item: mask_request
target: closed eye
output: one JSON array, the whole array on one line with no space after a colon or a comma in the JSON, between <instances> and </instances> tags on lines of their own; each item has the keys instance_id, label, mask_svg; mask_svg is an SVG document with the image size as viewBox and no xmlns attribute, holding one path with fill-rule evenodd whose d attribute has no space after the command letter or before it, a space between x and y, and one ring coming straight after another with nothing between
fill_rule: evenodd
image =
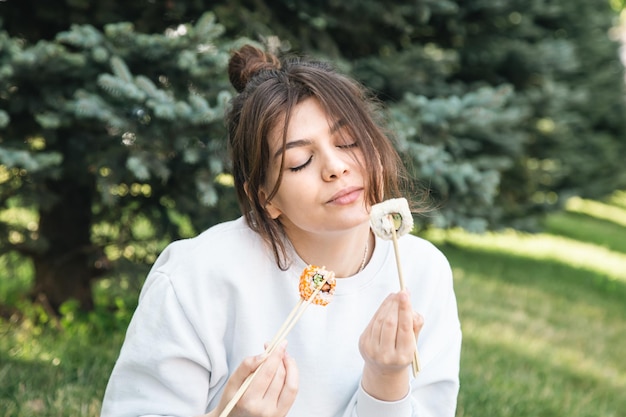
<instances>
[{"instance_id":1,"label":"closed eye","mask_svg":"<svg viewBox=\"0 0 626 417\"><path fill-rule=\"evenodd\" d=\"M310 164L313 158L313 156L310 156L308 160L305 163L295 167L291 167L288 169L292 172L297 172L303 169Z\"/></svg>"},{"instance_id":2,"label":"closed eye","mask_svg":"<svg viewBox=\"0 0 626 417\"><path fill-rule=\"evenodd\" d=\"M339 145L336 147L343 149L348 149L358 147L358 143L356 142L355 142L347 144Z\"/></svg>"}]
</instances>

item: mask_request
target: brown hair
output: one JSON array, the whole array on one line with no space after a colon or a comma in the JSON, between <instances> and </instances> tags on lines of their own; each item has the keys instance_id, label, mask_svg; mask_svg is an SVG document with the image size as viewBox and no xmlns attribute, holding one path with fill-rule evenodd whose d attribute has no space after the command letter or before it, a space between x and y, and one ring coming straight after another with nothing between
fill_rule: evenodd
<instances>
[{"instance_id":1,"label":"brown hair","mask_svg":"<svg viewBox=\"0 0 626 417\"><path fill-rule=\"evenodd\" d=\"M282 270L288 267L285 244L285 235L280 221L270 218L259 198L260 187L265 183L270 162L270 154L268 141L271 130L279 126L283 129L283 148L286 142L286 132L292 110L297 104L310 97L316 98L326 113L344 124L350 137L357 141L366 165L366 203L372 205L387 199L401 196L401 189L407 179L403 165L392 143L382 127L378 104L359 83L335 71L328 63L291 56L279 57L247 44L231 54L228 70L230 81L238 93L232 100L226 116L235 185L241 210L250 227L262 236L272 249L277 263ZM278 180L266 198L269 202L277 191L282 178L279 174Z\"/></svg>"}]
</instances>

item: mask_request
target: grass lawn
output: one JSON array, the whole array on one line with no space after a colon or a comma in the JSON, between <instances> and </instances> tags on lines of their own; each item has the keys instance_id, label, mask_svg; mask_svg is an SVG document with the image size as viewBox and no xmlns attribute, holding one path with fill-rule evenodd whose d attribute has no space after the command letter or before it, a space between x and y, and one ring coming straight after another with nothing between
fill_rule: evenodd
<instances>
[{"instance_id":1,"label":"grass lawn","mask_svg":"<svg viewBox=\"0 0 626 417\"><path fill-rule=\"evenodd\" d=\"M531 235L512 231L475 235L458 230L429 232L425 235L445 252L453 265L456 289L464 335L461 374L461 388L457 416L538 417L623 417L626 412L626 363L624 356L626 341L626 193L616 193L612 199L602 203L573 199L566 212L547 217L545 233ZM24 303L19 305L27 312L26 319L0 320L0 417L53 416L98 416L102 394L123 337L124 328L130 313L129 303L117 298L117 305L124 307L114 316L98 311L87 317L77 317L70 307L62 320L63 331L48 323L45 312ZM20 279L8 282L8 277L0 275L0 297L19 302ZM0 256L0 271L15 270L12 259ZM115 289L101 287L102 294Z\"/></svg>"}]
</instances>

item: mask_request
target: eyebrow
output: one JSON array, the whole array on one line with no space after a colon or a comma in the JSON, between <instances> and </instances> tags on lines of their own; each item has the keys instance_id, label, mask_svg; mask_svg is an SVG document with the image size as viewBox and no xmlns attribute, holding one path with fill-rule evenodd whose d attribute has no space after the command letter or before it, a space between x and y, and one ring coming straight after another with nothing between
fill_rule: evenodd
<instances>
[{"instance_id":1,"label":"eyebrow","mask_svg":"<svg viewBox=\"0 0 626 417\"><path fill-rule=\"evenodd\" d=\"M313 140L309 139L299 139L287 142L284 147L279 148L274 155L274 159L281 155L285 151L294 148L311 145ZM343 119L337 122L331 127L330 132L331 135L335 134L338 131L348 123Z\"/></svg>"}]
</instances>

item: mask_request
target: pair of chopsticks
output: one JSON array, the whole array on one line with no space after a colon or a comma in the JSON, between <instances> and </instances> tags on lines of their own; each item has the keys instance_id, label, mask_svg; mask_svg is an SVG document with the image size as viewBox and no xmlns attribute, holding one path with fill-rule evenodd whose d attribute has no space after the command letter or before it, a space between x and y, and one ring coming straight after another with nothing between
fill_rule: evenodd
<instances>
[{"instance_id":1,"label":"pair of chopsticks","mask_svg":"<svg viewBox=\"0 0 626 417\"><path fill-rule=\"evenodd\" d=\"M401 290L404 290L406 287L402 272L399 254L398 240L394 223L393 217L390 213L389 215L392 226L392 234L395 256L397 267ZM412 364L412 369L414 378L419 373L421 369L418 351L416 346L413 357Z\"/></svg>"},{"instance_id":2,"label":"pair of chopsticks","mask_svg":"<svg viewBox=\"0 0 626 417\"><path fill-rule=\"evenodd\" d=\"M323 280L308 299L304 300L302 297L290 313L264 352L264 357L267 358L278 346L285 338L300 318L306 309L313 301L327 281L329 275L326 275ZM248 388L259 371L265 362L263 361L252 374L248 376L220 414L219 417L227 417Z\"/></svg>"}]
</instances>

